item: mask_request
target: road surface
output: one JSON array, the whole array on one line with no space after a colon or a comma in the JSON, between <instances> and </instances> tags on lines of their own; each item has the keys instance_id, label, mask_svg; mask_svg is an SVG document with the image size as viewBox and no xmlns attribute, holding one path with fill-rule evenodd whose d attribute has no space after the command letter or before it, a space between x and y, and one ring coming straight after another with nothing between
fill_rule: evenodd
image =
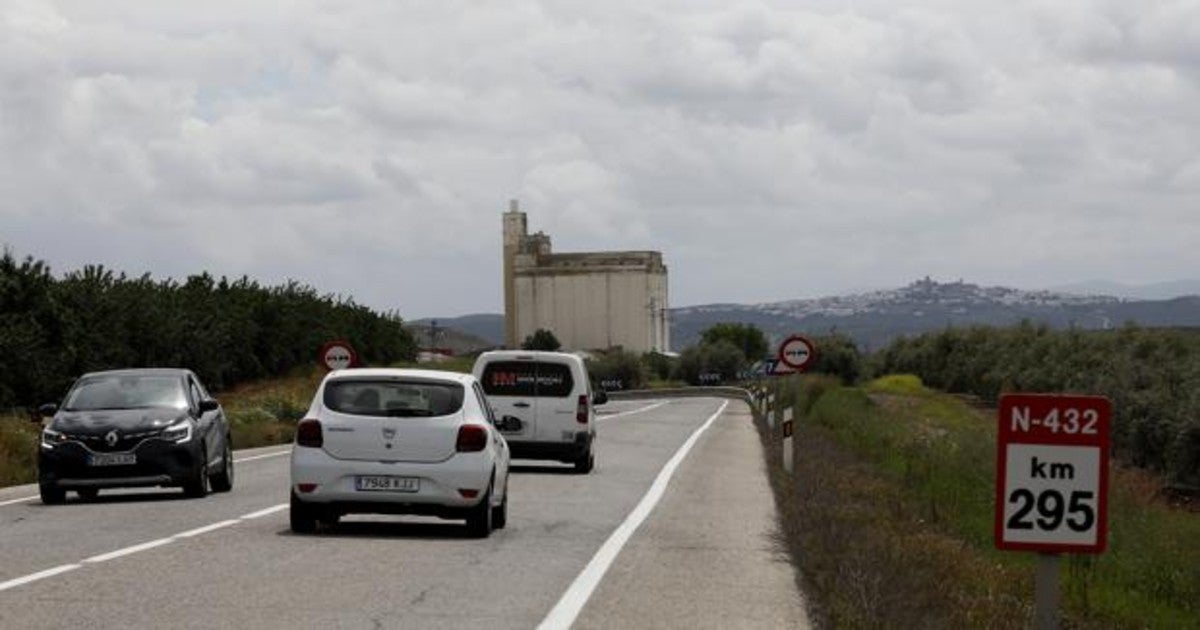
<instances>
[{"instance_id":1,"label":"road surface","mask_svg":"<svg viewBox=\"0 0 1200 630\"><path fill-rule=\"evenodd\" d=\"M190 500L173 490L108 491L92 504L72 500L61 506L41 506L33 486L0 489L0 628L121 627L226 628L452 628L482 625L491 628L736 628L804 628L809 625L792 566L775 543L776 513L764 473L761 449L744 402L712 399L682 399L670 401L621 401L605 405L598 430L597 469L589 476L574 475L569 466L517 460L512 473L508 528L485 540L467 539L460 522L415 517L349 516L331 531L314 536L294 536L287 526L287 446L239 452L235 488L231 493Z\"/></svg>"}]
</instances>

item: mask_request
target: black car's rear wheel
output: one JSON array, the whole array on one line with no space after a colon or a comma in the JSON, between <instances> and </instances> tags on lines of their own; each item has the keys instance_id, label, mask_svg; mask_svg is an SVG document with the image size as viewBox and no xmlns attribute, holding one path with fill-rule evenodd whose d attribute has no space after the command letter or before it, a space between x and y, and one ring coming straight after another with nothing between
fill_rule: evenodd
<instances>
[{"instance_id":1,"label":"black car's rear wheel","mask_svg":"<svg viewBox=\"0 0 1200 630\"><path fill-rule=\"evenodd\" d=\"M66 495L66 491L62 489L52 485L40 482L39 487L40 497L43 504L52 505L61 504L65 502Z\"/></svg>"},{"instance_id":2,"label":"black car's rear wheel","mask_svg":"<svg viewBox=\"0 0 1200 630\"><path fill-rule=\"evenodd\" d=\"M210 479L210 486L213 492L227 492L231 490L233 486L234 474L234 465L230 440L228 436L226 436L222 467Z\"/></svg>"}]
</instances>

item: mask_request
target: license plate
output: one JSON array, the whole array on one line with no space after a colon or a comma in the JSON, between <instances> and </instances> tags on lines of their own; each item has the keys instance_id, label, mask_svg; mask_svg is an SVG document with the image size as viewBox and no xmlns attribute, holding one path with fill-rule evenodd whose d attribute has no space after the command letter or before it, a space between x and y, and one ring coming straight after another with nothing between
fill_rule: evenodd
<instances>
[{"instance_id":1,"label":"license plate","mask_svg":"<svg viewBox=\"0 0 1200 630\"><path fill-rule=\"evenodd\" d=\"M107 466L130 465L136 464L136 455L132 453L98 453L90 456L88 463L91 466Z\"/></svg>"},{"instance_id":2,"label":"license plate","mask_svg":"<svg viewBox=\"0 0 1200 630\"><path fill-rule=\"evenodd\" d=\"M419 492L419 478L391 476L357 476L355 483L357 491L403 492Z\"/></svg>"}]
</instances>

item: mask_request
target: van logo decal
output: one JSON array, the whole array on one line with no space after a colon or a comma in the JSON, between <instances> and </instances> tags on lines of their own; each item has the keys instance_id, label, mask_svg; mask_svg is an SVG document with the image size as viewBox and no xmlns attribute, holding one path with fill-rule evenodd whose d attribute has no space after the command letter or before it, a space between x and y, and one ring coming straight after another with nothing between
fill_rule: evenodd
<instances>
[{"instance_id":1,"label":"van logo decal","mask_svg":"<svg viewBox=\"0 0 1200 630\"><path fill-rule=\"evenodd\" d=\"M394 440L396 433L396 429L394 428L386 427L382 429L382 434L385 440Z\"/></svg>"}]
</instances>

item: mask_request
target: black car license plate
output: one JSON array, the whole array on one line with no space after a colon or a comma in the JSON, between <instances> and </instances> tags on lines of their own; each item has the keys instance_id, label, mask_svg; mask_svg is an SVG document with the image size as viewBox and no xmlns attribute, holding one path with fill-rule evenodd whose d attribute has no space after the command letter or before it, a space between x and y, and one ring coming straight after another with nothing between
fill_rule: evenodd
<instances>
[{"instance_id":1,"label":"black car license plate","mask_svg":"<svg viewBox=\"0 0 1200 630\"><path fill-rule=\"evenodd\" d=\"M88 466L109 466L132 465L137 463L137 459L135 453L97 453L91 455L88 460Z\"/></svg>"}]
</instances>

